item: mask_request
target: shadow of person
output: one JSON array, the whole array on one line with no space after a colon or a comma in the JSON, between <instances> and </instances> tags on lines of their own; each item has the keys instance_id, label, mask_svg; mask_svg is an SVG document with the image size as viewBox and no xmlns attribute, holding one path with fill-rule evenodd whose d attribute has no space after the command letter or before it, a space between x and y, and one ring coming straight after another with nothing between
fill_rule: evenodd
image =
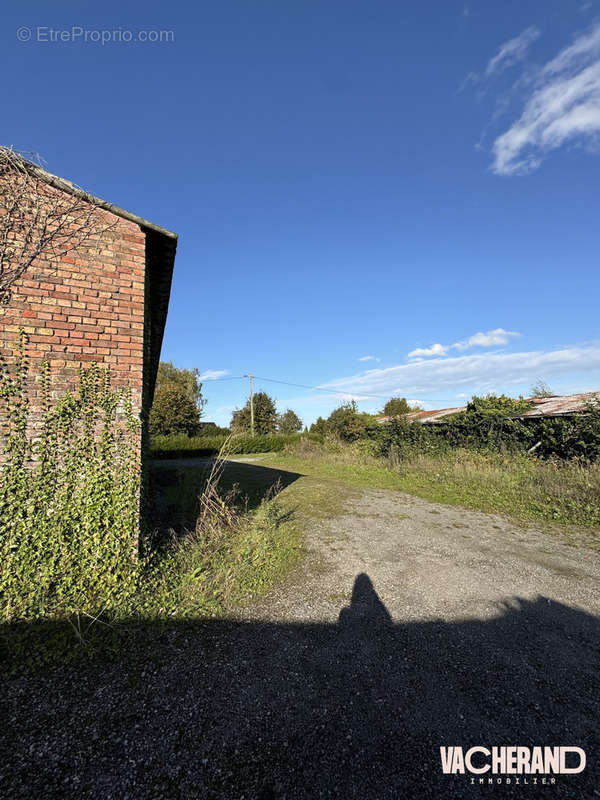
<instances>
[{"instance_id":1,"label":"shadow of person","mask_svg":"<svg viewBox=\"0 0 600 800\"><path fill-rule=\"evenodd\" d=\"M338 622L250 620L176 620L142 631L136 618L131 619L131 634L141 637L111 664L84 664L69 670L55 670L34 679L0 682L0 703L8 701L11 725L0 727L0 783L10 800L68 800L134 797L138 800L227 800L244 797L254 800L385 800L409 799L482 800L490 791L515 800L572 800L598 796L600 737L599 617L544 596L532 598L507 597L494 616L393 622L367 574L355 578L350 604L341 610ZM483 746L579 746L587 753L588 765L580 774L550 775L445 774L439 748ZM140 654L148 653L140 678ZM17 644L20 648L25 632L19 627ZM31 644L38 648L38 627Z\"/></svg>"},{"instance_id":2,"label":"shadow of person","mask_svg":"<svg viewBox=\"0 0 600 800\"><path fill-rule=\"evenodd\" d=\"M379 597L369 576L362 572L356 577L353 588L350 606L341 609L338 621L340 626L375 626L379 627L392 625L392 619L386 607Z\"/></svg>"}]
</instances>

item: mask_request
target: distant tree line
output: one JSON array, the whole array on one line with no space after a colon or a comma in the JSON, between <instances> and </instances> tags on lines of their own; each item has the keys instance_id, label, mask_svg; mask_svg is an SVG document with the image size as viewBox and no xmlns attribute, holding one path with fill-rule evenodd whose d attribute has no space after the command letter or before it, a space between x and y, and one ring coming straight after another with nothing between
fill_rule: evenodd
<instances>
[{"instance_id":1,"label":"distant tree line","mask_svg":"<svg viewBox=\"0 0 600 800\"><path fill-rule=\"evenodd\" d=\"M374 415L359 411L355 401L343 403L331 413L327 419L320 417L310 426L310 432L319 434L323 436L332 435L346 441L355 441L366 436L368 432L377 430L380 426L377 420L377 416L395 417L422 410L420 406L411 406L404 397L392 397L386 403L382 410Z\"/></svg>"},{"instance_id":2,"label":"distant tree line","mask_svg":"<svg viewBox=\"0 0 600 800\"><path fill-rule=\"evenodd\" d=\"M387 416L392 417L383 424L377 421L377 417L359 411L353 402L344 404L334 410L327 419L319 418L310 430L323 436L334 436L346 442L368 441L371 452L375 455L389 456L393 452L401 455L403 451L438 452L458 447L503 452L530 452L541 458L579 459L586 462L594 461L600 457L600 403L591 402L580 414L551 417L518 418L533 406L531 400L491 394L483 397L473 396L463 410L447 416L438 424L427 424L407 419L407 412ZM532 399L553 396L547 386L538 384L539 393L531 393ZM392 408L404 408L403 404L396 403Z\"/></svg>"},{"instance_id":3,"label":"distant tree line","mask_svg":"<svg viewBox=\"0 0 600 800\"><path fill-rule=\"evenodd\" d=\"M261 436L278 433L285 435L293 434L301 431L303 427L302 421L294 411L288 408L284 413L278 413L275 402L266 392L258 392L253 395L254 429L255 435ZM250 401L249 398L243 408L233 411L230 427L233 433L249 433L251 429L251 412Z\"/></svg>"},{"instance_id":4,"label":"distant tree line","mask_svg":"<svg viewBox=\"0 0 600 800\"><path fill-rule=\"evenodd\" d=\"M233 412L230 428L221 427L212 422L203 422L202 417L206 402L203 396L199 369L178 368L169 362L160 361L153 403L149 417L149 428L151 436L183 436L193 437L200 436L213 437L227 435L232 432L238 434L250 432L250 400L243 407ZM273 434L290 435L301 431L303 427L302 419L290 408L279 414L274 401L266 392L259 392L253 395L254 415L254 432L258 437Z\"/></svg>"},{"instance_id":5,"label":"distant tree line","mask_svg":"<svg viewBox=\"0 0 600 800\"><path fill-rule=\"evenodd\" d=\"M583 414L551 418L516 418L531 407L531 400L504 396L488 395L483 397L473 396L463 410L444 418L442 424L424 425L417 421L408 421L407 415L421 409L401 397L391 397L378 415L362 412L354 401L343 403L326 418L320 417L310 427L310 433L322 438L332 436L347 442L370 440L375 451L384 454L407 447L428 451L452 447L481 448L499 450L530 450L538 456L594 460L600 456L600 406L592 404ZM229 429L201 420L205 404L198 369L178 369L171 362L160 362L154 400L150 414L149 427L152 436L220 437L232 433L249 435L251 426L250 402L233 412ZM274 400L264 391L253 395L254 413L254 431L256 436L282 435L289 436L302 431L303 422L291 408L279 414ZM531 390L531 397L541 399L553 396L545 382L539 381ZM383 424L376 420L379 415L391 418Z\"/></svg>"}]
</instances>

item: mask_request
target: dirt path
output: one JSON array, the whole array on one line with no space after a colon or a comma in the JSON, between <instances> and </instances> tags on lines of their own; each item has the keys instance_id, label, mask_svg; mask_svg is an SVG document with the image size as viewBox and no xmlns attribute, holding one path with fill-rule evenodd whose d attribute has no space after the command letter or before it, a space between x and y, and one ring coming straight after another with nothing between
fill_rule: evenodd
<instances>
[{"instance_id":1,"label":"dirt path","mask_svg":"<svg viewBox=\"0 0 600 800\"><path fill-rule=\"evenodd\" d=\"M358 574L366 573L395 622L418 622L434 619L449 621L492 618L502 611L507 602L515 603L517 598L534 601L539 595L600 616L600 553L586 547L572 547L565 539L533 526L525 528L505 517L430 502L405 494L380 490L364 492L348 501L343 515L308 529L306 543L309 556L300 575L248 610L248 617L273 620L337 622L341 602L350 602L353 582Z\"/></svg>"},{"instance_id":2,"label":"dirt path","mask_svg":"<svg viewBox=\"0 0 600 800\"><path fill-rule=\"evenodd\" d=\"M523 776L493 787L496 797L598 798L599 710L599 554L584 548L576 549L543 532L520 528L500 517L441 506L396 493L361 490L349 499L343 516L313 524L307 536L308 557L294 575L263 600L241 611L234 619L178 629L170 625L137 669L116 665L11 682L7 690L9 731L0 760L3 795L12 798L261 798L459 798L488 796L493 786L472 784L470 775L442 775L439 746L574 745L585 748L589 764L582 774L551 777Z\"/></svg>"}]
</instances>

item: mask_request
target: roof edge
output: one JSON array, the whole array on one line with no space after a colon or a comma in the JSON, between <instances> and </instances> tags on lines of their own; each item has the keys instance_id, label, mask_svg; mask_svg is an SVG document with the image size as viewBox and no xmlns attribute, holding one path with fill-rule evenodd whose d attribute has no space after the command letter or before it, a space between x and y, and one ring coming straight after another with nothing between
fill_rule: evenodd
<instances>
[{"instance_id":1,"label":"roof edge","mask_svg":"<svg viewBox=\"0 0 600 800\"><path fill-rule=\"evenodd\" d=\"M177 234L104 200L80 188L68 180L55 175L29 161L22 159L22 164L29 173L57 189L61 190L88 202L108 212L156 232L170 239L177 240Z\"/></svg>"}]
</instances>

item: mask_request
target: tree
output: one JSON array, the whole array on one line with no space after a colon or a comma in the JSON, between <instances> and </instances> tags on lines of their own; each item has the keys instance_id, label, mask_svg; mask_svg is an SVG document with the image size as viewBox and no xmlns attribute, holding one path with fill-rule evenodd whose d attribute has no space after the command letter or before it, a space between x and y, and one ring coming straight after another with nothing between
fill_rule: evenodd
<instances>
[{"instance_id":1,"label":"tree","mask_svg":"<svg viewBox=\"0 0 600 800\"><path fill-rule=\"evenodd\" d=\"M150 431L151 435L185 434L189 436L196 435L199 431L199 425L204 403L198 369L187 369L175 367L172 362L160 362L157 375L157 379L153 403L150 413Z\"/></svg>"},{"instance_id":2,"label":"tree","mask_svg":"<svg viewBox=\"0 0 600 800\"><path fill-rule=\"evenodd\" d=\"M197 433L200 419L200 413L198 407L182 389L180 385L171 382L157 386L150 414L149 423L150 434L154 436L181 434L192 436Z\"/></svg>"},{"instance_id":3,"label":"tree","mask_svg":"<svg viewBox=\"0 0 600 800\"><path fill-rule=\"evenodd\" d=\"M381 413L382 415L391 417L398 416L412 412L422 410L419 406L411 407L404 397L393 397L387 401Z\"/></svg>"},{"instance_id":4,"label":"tree","mask_svg":"<svg viewBox=\"0 0 600 800\"><path fill-rule=\"evenodd\" d=\"M530 396L533 398L547 398L552 397L555 395L544 380L538 379L535 384L531 387L530 392Z\"/></svg>"},{"instance_id":5,"label":"tree","mask_svg":"<svg viewBox=\"0 0 600 800\"><path fill-rule=\"evenodd\" d=\"M333 434L346 441L355 441L363 436L369 423L374 419L368 414L359 412L355 401L351 401L343 404L332 412L326 422L327 432Z\"/></svg>"},{"instance_id":6,"label":"tree","mask_svg":"<svg viewBox=\"0 0 600 800\"><path fill-rule=\"evenodd\" d=\"M315 422L311 424L310 429L310 433L315 433L324 436L328 433L327 422L320 415Z\"/></svg>"},{"instance_id":7,"label":"tree","mask_svg":"<svg viewBox=\"0 0 600 800\"><path fill-rule=\"evenodd\" d=\"M279 415L277 425L278 432L282 434L291 434L299 432L302 428L303 424L302 421L294 411L288 408L283 414Z\"/></svg>"},{"instance_id":8,"label":"tree","mask_svg":"<svg viewBox=\"0 0 600 800\"><path fill-rule=\"evenodd\" d=\"M254 394L253 398L254 416L254 431L256 435L264 435L274 433L277 426L277 413L275 403L271 397L264 392L259 392ZM248 400L243 408L234 411L230 425L231 430L235 432L243 432L248 433L251 429L251 423L250 400Z\"/></svg>"},{"instance_id":9,"label":"tree","mask_svg":"<svg viewBox=\"0 0 600 800\"><path fill-rule=\"evenodd\" d=\"M10 148L0 146L0 207L3 212L0 216L0 305L8 304L12 294L12 286L39 257L51 263L59 261L66 254L84 245L88 248L93 244L98 248L103 234L117 224L99 209L98 200L79 189L57 178L51 180L41 167Z\"/></svg>"},{"instance_id":10,"label":"tree","mask_svg":"<svg viewBox=\"0 0 600 800\"><path fill-rule=\"evenodd\" d=\"M170 383L175 384L180 387L183 392L198 408L201 414L205 402L202 393L202 385L199 379L200 373L197 368L192 369L178 368L174 366L172 362L166 362L160 361L157 376L157 388Z\"/></svg>"}]
</instances>

